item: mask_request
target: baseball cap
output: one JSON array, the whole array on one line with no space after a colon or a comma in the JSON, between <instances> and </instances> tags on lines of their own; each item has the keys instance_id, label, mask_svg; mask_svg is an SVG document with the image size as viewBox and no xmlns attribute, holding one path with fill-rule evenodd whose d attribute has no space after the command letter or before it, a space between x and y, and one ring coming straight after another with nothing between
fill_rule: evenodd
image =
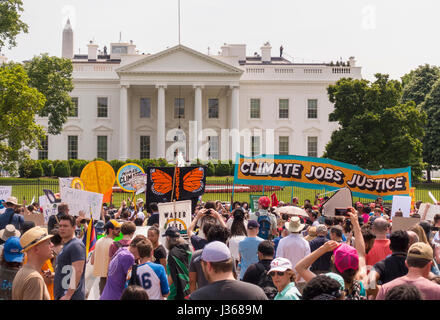
<instances>
[{"instance_id":1,"label":"baseball cap","mask_svg":"<svg viewBox=\"0 0 440 320\"><path fill-rule=\"evenodd\" d=\"M271 200L266 196L262 196L264 197L260 197L258 201L259 204L264 207L269 207L271 202Z\"/></svg>"},{"instance_id":2,"label":"baseball cap","mask_svg":"<svg viewBox=\"0 0 440 320\"><path fill-rule=\"evenodd\" d=\"M345 272L346 270L351 269L357 270L359 265L359 258L356 249L346 244L341 244L334 252L334 263L337 270L341 273Z\"/></svg>"},{"instance_id":3,"label":"baseball cap","mask_svg":"<svg viewBox=\"0 0 440 320\"><path fill-rule=\"evenodd\" d=\"M248 223L247 227L248 229L252 229L259 228L260 226L258 222L254 220L249 220Z\"/></svg>"},{"instance_id":4,"label":"baseball cap","mask_svg":"<svg viewBox=\"0 0 440 320\"><path fill-rule=\"evenodd\" d=\"M173 237L175 238L180 237L180 233L179 229L178 229L175 227L169 227L166 231L162 236L166 236Z\"/></svg>"},{"instance_id":5,"label":"baseball cap","mask_svg":"<svg viewBox=\"0 0 440 320\"><path fill-rule=\"evenodd\" d=\"M273 271L278 271L283 272L287 270L293 270L291 262L288 259L279 257L280 258L276 258L271 262L270 266L270 270L267 272L269 273Z\"/></svg>"},{"instance_id":6,"label":"baseball cap","mask_svg":"<svg viewBox=\"0 0 440 320\"><path fill-rule=\"evenodd\" d=\"M121 228L121 223L120 223L113 219L109 220L105 225L104 228L107 229Z\"/></svg>"},{"instance_id":7,"label":"baseball cap","mask_svg":"<svg viewBox=\"0 0 440 320\"><path fill-rule=\"evenodd\" d=\"M433 259L433 250L428 244L421 242L416 242L409 248L407 256L409 259L409 257L422 259L431 260Z\"/></svg>"},{"instance_id":8,"label":"baseball cap","mask_svg":"<svg viewBox=\"0 0 440 320\"><path fill-rule=\"evenodd\" d=\"M14 236L7 239L4 245L4 259L8 262L19 262L19 263L23 262L24 255L25 254L21 253L22 248L20 244L20 239Z\"/></svg>"},{"instance_id":9,"label":"baseball cap","mask_svg":"<svg viewBox=\"0 0 440 320\"><path fill-rule=\"evenodd\" d=\"M225 243L218 241L214 241L205 245L202 252L201 259L202 260L206 262L218 262L227 260L231 258L231 253L228 247Z\"/></svg>"}]
</instances>

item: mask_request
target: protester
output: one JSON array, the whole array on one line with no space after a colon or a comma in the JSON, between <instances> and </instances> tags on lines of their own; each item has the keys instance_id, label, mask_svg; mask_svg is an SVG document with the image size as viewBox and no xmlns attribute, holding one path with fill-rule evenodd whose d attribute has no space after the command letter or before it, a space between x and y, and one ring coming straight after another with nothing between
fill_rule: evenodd
<instances>
[{"instance_id":1,"label":"protester","mask_svg":"<svg viewBox=\"0 0 440 320\"><path fill-rule=\"evenodd\" d=\"M16 211L20 205L18 204L17 199L16 197L10 197L5 201L4 206L6 209L3 214L0 215L0 230L5 229L6 225L10 224L14 225L15 229L20 230L21 226L24 222L24 217L16 212Z\"/></svg>"},{"instance_id":2,"label":"protester","mask_svg":"<svg viewBox=\"0 0 440 320\"><path fill-rule=\"evenodd\" d=\"M311 266L310 270L316 274L328 273L330 271L331 263L331 259L332 253L328 251L318 258ZM325 242L330 241L326 238L327 232L327 227L321 224L317 228L317 237L309 243L310 247L310 251L313 252L322 246Z\"/></svg>"},{"instance_id":3,"label":"protester","mask_svg":"<svg viewBox=\"0 0 440 320\"><path fill-rule=\"evenodd\" d=\"M343 239L343 230L341 226L337 225L336 226L332 226L330 229L330 240L337 241L335 242L342 243Z\"/></svg>"},{"instance_id":4,"label":"protester","mask_svg":"<svg viewBox=\"0 0 440 320\"><path fill-rule=\"evenodd\" d=\"M302 299L305 300L344 300L345 296L343 279L342 282L342 288L340 282L329 276L325 275L318 275L310 280L304 288L303 290Z\"/></svg>"},{"instance_id":5,"label":"protester","mask_svg":"<svg viewBox=\"0 0 440 320\"><path fill-rule=\"evenodd\" d=\"M147 226L152 226L155 224L159 224L159 212L157 203L153 203L150 203L149 208L150 206L151 215L148 219L147 222Z\"/></svg>"},{"instance_id":6,"label":"protester","mask_svg":"<svg viewBox=\"0 0 440 320\"><path fill-rule=\"evenodd\" d=\"M153 262L157 264L161 264L165 269L166 271L166 254L167 256L166 250L163 245L162 246L159 242L159 238L160 234L158 227L153 226L148 229L148 240L150 240L153 246L154 251L153 256L154 254L154 260Z\"/></svg>"},{"instance_id":7,"label":"protester","mask_svg":"<svg viewBox=\"0 0 440 320\"><path fill-rule=\"evenodd\" d=\"M19 237L11 236L5 242L0 263L0 300L12 300L12 287L13 281L19 269L21 268L24 256L24 255L21 251L22 249Z\"/></svg>"},{"instance_id":8,"label":"protester","mask_svg":"<svg viewBox=\"0 0 440 320\"><path fill-rule=\"evenodd\" d=\"M387 237L387 232L389 228L389 224L384 218L378 218L374 220L372 226L372 230L376 237L373 246L366 256L366 260L367 266L372 266L378 262L384 259L392 253L389 246L391 241Z\"/></svg>"},{"instance_id":9,"label":"protester","mask_svg":"<svg viewBox=\"0 0 440 320\"><path fill-rule=\"evenodd\" d=\"M219 224L226 228L226 225L223 219L219 213L213 209L205 209L200 210L197 215L193 220L191 224L188 229L188 236L190 237L194 250L198 250L203 249L207 242L206 237L211 227L217 224ZM205 235L205 239L204 237L193 235L193 231L195 227L202 218L208 216L215 219L206 220L202 225L201 229L203 229L198 233Z\"/></svg>"},{"instance_id":10,"label":"protester","mask_svg":"<svg viewBox=\"0 0 440 320\"><path fill-rule=\"evenodd\" d=\"M149 297L146 290L143 287L135 285L131 285L124 289L120 300L149 300Z\"/></svg>"},{"instance_id":11,"label":"protester","mask_svg":"<svg viewBox=\"0 0 440 320\"><path fill-rule=\"evenodd\" d=\"M398 278L381 286L378 293L376 300L383 300L391 288L404 284L408 284L413 285L419 289L424 300L440 300L440 285L437 284L428 280L429 272L430 272L433 258L433 251L430 246L422 242L417 242L410 247L407 254L406 263L408 270L407 275Z\"/></svg>"},{"instance_id":12,"label":"protester","mask_svg":"<svg viewBox=\"0 0 440 320\"><path fill-rule=\"evenodd\" d=\"M307 236L304 237L304 239L310 243L313 240L317 237L317 228L318 227L312 226L307 229Z\"/></svg>"},{"instance_id":13,"label":"protester","mask_svg":"<svg viewBox=\"0 0 440 320\"><path fill-rule=\"evenodd\" d=\"M117 241L113 241L109 248L109 253L110 261L114 255L119 248L124 247L128 247L130 244L134 234L136 230L136 226L133 222L127 221L123 223L122 224L120 228L123 237L121 240Z\"/></svg>"},{"instance_id":14,"label":"protester","mask_svg":"<svg viewBox=\"0 0 440 320\"><path fill-rule=\"evenodd\" d=\"M260 242L264 241L263 239L257 236L259 232L259 226L258 222L254 220L249 220L247 227L247 232L248 236L243 240L239 243L238 248L240 260L240 270L239 279L242 280L245 273L248 267L252 264L258 262L258 246Z\"/></svg>"},{"instance_id":15,"label":"protester","mask_svg":"<svg viewBox=\"0 0 440 320\"><path fill-rule=\"evenodd\" d=\"M7 224L4 229L0 230L0 256L3 250L4 244L9 238L14 236L16 237L20 237L21 234L20 231L16 230L15 226L11 224Z\"/></svg>"},{"instance_id":16,"label":"protester","mask_svg":"<svg viewBox=\"0 0 440 320\"><path fill-rule=\"evenodd\" d=\"M169 287L165 269L161 264L157 264L152 262L154 252L152 242L146 239L136 243L136 247L140 260L138 265L133 266L131 273L131 277L129 285L133 284L142 286L147 293L150 300L163 300L169 293Z\"/></svg>"},{"instance_id":17,"label":"protester","mask_svg":"<svg viewBox=\"0 0 440 320\"><path fill-rule=\"evenodd\" d=\"M229 219L227 223L228 228L231 230L231 237L228 244L235 266L237 266L240 259L238 247L239 243L246 238L247 234L247 226L248 222L245 218L245 213L242 208L238 208L233 211L233 218ZM231 220L232 220L230 227L228 225Z\"/></svg>"},{"instance_id":18,"label":"protester","mask_svg":"<svg viewBox=\"0 0 440 320\"><path fill-rule=\"evenodd\" d=\"M276 288L277 288L278 292L274 299L275 300L300 300L301 295L299 291L295 285L295 274L293 270L291 262L287 259L278 257L273 260L270 265L270 269L268 273L271 277Z\"/></svg>"},{"instance_id":19,"label":"protester","mask_svg":"<svg viewBox=\"0 0 440 320\"><path fill-rule=\"evenodd\" d=\"M385 296L384 300L403 300L401 301L410 300L423 300L422 295L420 291L416 286L408 284L402 284L404 285L399 285L392 288L388 290Z\"/></svg>"},{"instance_id":20,"label":"protester","mask_svg":"<svg viewBox=\"0 0 440 320\"><path fill-rule=\"evenodd\" d=\"M202 269L201 262L201 255L204 249L196 250L192 255L189 270L190 292L193 292L198 289L208 284L208 281L205 276ZM223 243L227 244L228 240L230 236L230 231L226 227L219 225L214 225L209 231L207 235L207 239L208 243L215 241L219 241ZM233 269L234 275L236 271L236 267L234 263Z\"/></svg>"},{"instance_id":21,"label":"protester","mask_svg":"<svg viewBox=\"0 0 440 320\"><path fill-rule=\"evenodd\" d=\"M67 204L66 203L62 203L58 205L58 213L55 215L51 215L49 218L47 226L48 226L48 233L51 234L51 232L54 228L58 228L59 227L59 223L61 216L70 214L69 213L69 208Z\"/></svg>"},{"instance_id":22,"label":"protester","mask_svg":"<svg viewBox=\"0 0 440 320\"><path fill-rule=\"evenodd\" d=\"M54 288L54 296L55 300L85 300L85 280L84 273L85 269L86 251L83 242L75 237L75 217L68 215L62 215L59 220L59 234L63 242L63 248L57 257L55 269Z\"/></svg>"},{"instance_id":23,"label":"protester","mask_svg":"<svg viewBox=\"0 0 440 320\"><path fill-rule=\"evenodd\" d=\"M26 254L27 260L27 264L22 267L17 273L12 284L12 300L49 300L51 299L44 280L40 272L41 269L46 260L52 258L50 237L51 239L52 235L48 235L45 229L40 227L34 227L23 234L19 241L22 248L22 252Z\"/></svg>"},{"instance_id":24,"label":"protester","mask_svg":"<svg viewBox=\"0 0 440 320\"><path fill-rule=\"evenodd\" d=\"M183 300L190 294L189 285L189 266L192 254L188 245L185 240L181 238L179 230L174 227L169 227L164 234L166 237L166 247L169 252L167 260L167 268L168 282L170 286L170 293L168 297L169 300Z\"/></svg>"},{"instance_id":25,"label":"protester","mask_svg":"<svg viewBox=\"0 0 440 320\"><path fill-rule=\"evenodd\" d=\"M146 240L146 236L138 235L131 241L129 246L124 246L119 248L110 262L108 270L108 274L106 284L102 293L99 300L119 300L125 287L128 272L135 262L139 258L139 254L137 248L137 244L142 241Z\"/></svg>"},{"instance_id":26,"label":"protester","mask_svg":"<svg viewBox=\"0 0 440 320\"><path fill-rule=\"evenodd\" d=\"M310 247L308 242L303 238L302 238L300 233L306 225L300 223L300 218L296 216L293 216L290 221L285 224L286 228L290 233L288 236L280 240L277 250L276 255L277 259L281 257L287 259L291 262L293 269L291 270L295 270L296 263L302 259L306 256L310 254ZM301 279L301 277L296 277L299 290L301 292L305 284L304 279Z\"/></svg>"},{"instance_id":27,"label":"protester","mask_svg":"<svg viewBox=\"0 0 440 320\"><path fill-rule=\"evenodd\" d=\"M225 243L215 241L207 244L204 248L201 256L202 264L202 268L206 278L210 283L190 294L190 300L267 300L266 295L260 287L246 282L236 280L233 273L233 262L231 254Z\"/></svg>"},{"instance_id":28,"label":"protester","mask_svg":"<svg viewBox=\"0 0 440 320\"><path fill-rule=\"evenodd\" d=\"M280 236L279 236L274 239L273 240L275 253L274 251L274 257L276 256L276 252L278 247L279 241L283 238L287 237L289 235L289 231L287 230L285 226L285 222L281 219L278 220L281 220L282 225L280 233Z\"/></svg>"},{"instance_id":29,"label":"protester","mask_svg":"<svg viewBox=\"0 0 440 320\"><path fill-rule=\"evenodd\" d=\"M99 292L101 295L104 289L107 278L108 269L109 261L109 249L112 243L113 243L113 239L120 235L121 224L113 219L105 224L106 236L100 239L96 242L94 250L91 257L91 263L93 266L93 275L100 278L99 285Z\"/></svg>"},{"instance_id":30,"label":"protester","mask_svg":"<svg viewBox=\"0 0 440 320\"><path fill-rule=\"evenodd\" d=\"M277 221L275 215L269 212L269 208L271 202L269 198L265 196L259 198L258 203L258 208L259 208L257 212L251 214L249 219L256 221L260 225L259 230L259 237L265 240L271 239L277 236Z\"/></svg>"},{"instance_id":31,"label":"protester","mask_svg":"<svg viewBox=\"0 0 440 320\"><path fill-rule=\"evenodd\" d=\"M269 276L268 271L270 270L272 261L274 256L274 246L272 242L268 240L266 240L259 243L258 248L258 262L253 264L248 267L243 277L243 281L251 283L257 285L262 288L269 300L273 300L278 292L275 286L271 277Z\"/></svg>"}]
</instances>

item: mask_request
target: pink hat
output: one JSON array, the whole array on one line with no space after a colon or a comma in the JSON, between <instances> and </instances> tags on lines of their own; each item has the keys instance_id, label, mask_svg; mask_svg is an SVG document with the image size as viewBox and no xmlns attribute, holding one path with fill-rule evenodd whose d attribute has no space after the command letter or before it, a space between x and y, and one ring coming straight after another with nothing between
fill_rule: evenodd
<instances>
[{"instance_id":1,"label":"pink hat","mask_svg":"<svg viewBox=\"0 0 440 320\"><path fill-rule=\"evenodd\" d=\"M357 270L359 265L359 258L356 249L346 244L341 244L334 252L334 262L335 266L340 273L342 273L349 269Z\"/></svg>"}]
</instances>

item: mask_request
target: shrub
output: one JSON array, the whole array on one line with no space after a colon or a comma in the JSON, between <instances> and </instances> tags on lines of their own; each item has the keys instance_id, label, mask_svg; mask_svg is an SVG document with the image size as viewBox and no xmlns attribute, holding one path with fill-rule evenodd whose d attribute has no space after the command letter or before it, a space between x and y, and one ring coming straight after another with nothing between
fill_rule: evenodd
<instances>
[{"instance_id":1,"label":"shrub","mask_svg":"<svg viewBox=\"0 0 440 320\"><path fill-rule=\"evenodd\" d=\"M217 163L215 170L215 175L218 176L228 176L230 173L230 167L228 163L221 163L219 159L218 165Z\"/></svg>"},{"instance_id":2,"label":"shrub","mask_svg":"<svg viewBox=\"0 0 440 320\"><path fill-rule=\"evenodd\" d=\"M19 175L22 178L29 178L31 174L32 168L32 160L30 159L24 159L20 164L18 169Z\"/></svg>"},{"instance_id":3,"label":"shrub","mask_svg":"<svg viewBox=\"0 0 440 320\"><path fill-rule=\"evenodd\" d=\"M215 168L214 164L210 161L207 163L207 167L206 174L208 176L214 176L215 174Z\"/></svg>"},{"instance_id":4,"label":"shrub","mask_svg":"<svg viewBox=\"0 0 440 320\"><path fill-rule=\"evenodd\" d=\"M232 160L229 160L230 170L230 175L233 176L234 176L235 172L235 165Z\"/></svg>"},{"instance_id":5,"label":"shrub","mask_svg":"<svg viewBox=\"0 0 440 320\"><path fill-rule=\"evenodd\" d=\"M30 178L38 178L42 177L44 172L42 166L40 162L38 161L33 160L31 163L32 164L31 167Z\"/></svg>"},{"instance_id":6,"label":"shrub","mask_svg":"<svg viewBox=\"0 0 440 320\"><path fill-rule=\"evenodd\" d=\"M72 163L74 164L71 167L71 175L74 177L80 177L83 168L90 162L86 160L76 160Z\"/></svg>"},{"instance_id":7,"label":"shrub","mask_svg":"<svg viewBox=\"0 0 440 320\"><path fill-rule=\"evenodd\" d=\"M168 166L168 162L167 160L163 158L160 158L156 160L157 162L156 161L156 166L161 167L166 167Z\"/></svg>"},{"instance_id":8,"label":"shrub","mask_svg":"<svg viewBox=\"0 0 440 320\"><path fill-rule=\"evenodd\" d=\"M113 160L109 161L109 163L112 167L115 173L116 174L121 167L125 164L125 162L120 160L114 159L116 160Z\"/></svg>"},{"instance_id":9,"label":"shrub","mask_svg":"<svg viewBox=\"0 0 440 320\"><path fill-rule=\"evenodd\" d=\"M51 160L39 160L39 161L41 164L43 171L43 175L47 177L51 177L54 176L54 168L53 164Z\"/></svg>"},{"instance_id":10,"label":"shrub","mask_svg":"<svg viewBox=\"0 0 440 320\"><path fill-rule=\"evenodd\" d=\"M142 165L141 165L144 170L145 174L147 172L147 168L150 167L155 167L156 165L156 163L154 159L142 159Z\"/></svg>"},{"instance_id":11,"label":"shrub","mask_svg":"<svg viewBox=\"0 0 440 320\"><path fill-rule=\"evenodd\" d=\"M55 167L55 176L60 177L69 177L71 174L70 166L69 165L69 161L63 160L64 161L59 161Z\"/></svg>"}]
</instances>

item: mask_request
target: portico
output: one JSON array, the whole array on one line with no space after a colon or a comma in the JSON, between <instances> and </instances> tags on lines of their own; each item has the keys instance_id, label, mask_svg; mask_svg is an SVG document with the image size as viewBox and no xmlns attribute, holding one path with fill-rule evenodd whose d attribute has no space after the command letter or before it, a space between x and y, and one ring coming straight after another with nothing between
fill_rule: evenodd
<instances>
[{"instance_id":1,"label":"portico","mask_svg":"<svg viewBox=\"0 0 440 320\"><path fill-rule=\"evenodd\" d=\"M120 78L120 119L119 160L125 160L130 157L139 157L130 150L133 143L133 131L143 131L152 133L151 145L152 153L151 158L166 158L172 161L174 150L178 147L185 149L186 159L191 161L197 158L206 159L206 150L202 150L203 144L209 135L216 135L220 138L220 129L229 128L238 133L239 127L239 80L243 71L235 67L181 45L179 45L154 55L149 55L130 63L125 64L115 70ZM148 99L151 110L150 117L140 118L136 107L142 97ZM232 137L231 142L232 153L238 150L237 140ZM185 139L176 139L178 131L184 134Z\"/></svg>"}]
</instances>

